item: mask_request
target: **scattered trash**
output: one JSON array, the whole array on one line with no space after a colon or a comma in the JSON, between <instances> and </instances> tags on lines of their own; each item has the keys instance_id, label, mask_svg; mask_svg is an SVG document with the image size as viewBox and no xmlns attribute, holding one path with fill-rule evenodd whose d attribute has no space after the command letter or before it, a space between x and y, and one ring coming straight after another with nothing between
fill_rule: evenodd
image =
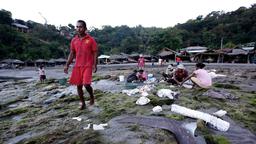
<instances>
[{"instance_id":1,"label":"scattered trash","mask_svg":"<svg viewBox=\"0 0 256 144\"><path fill-rule=\"evenodd\" d=\"M194 86L190 85L184 83L182 86L188 89L192 89L192 87Z\"/></svg>"},{"instance_id":2,"label":"scattered trash","mask_svg":"<svg viewBox=\"0 0 256 144\"><path fill-rule=\"evenodd\" d=\"M119 77L119 81L122 82L124 81L124 75L120 75Z\"/></svg>"},{"instance_id":3,"label":"scattered trash","mask_svg":"<svg viewBox=\"0 0 256 144\"><path fill-rule=\"evenodd\" d=\"M79 117L73 117L72 119L79 121L81 121L83 119Z\"/></svg>"},{"instance_id":4,"label":"scattered trash","mask_svg":"<svg viewBox=\"0 0 256 144\"><path fill-rule=\"evenodd\" d=\"M145 105L150 102L150 99L146 98L148 97L143 96L139 98L136 102L137 105Z\"/></svg>"},{"instance_id":5,"label":"scattered trash","mask_svg":"<svg viewBox=\"0 0 256 144\"><path fill-rule=\"evenodd\" d=\"M184 82L182 86L188 89L191 89L193 86L193 82L190 80L188 80Z\"/></svg>"},{"instance_id":6,"label":"scattered trash","mask_svg":"<svg viewBox=\"0 0 256 144\"><path fill-rule=\"evenodd\" d=\"M158 89L157 95L160 97L167 97L171 99L175 99L173 98L176 97L178 93L173 91L169 89L160 89L159 91Z\"/></svg>"},{"instance_id":7,"label":"scattered trash","mask_svg":"<svg viewBox=\"0 0 256 144\"><path fill-rule=\"evenodd\" d=\"M156 106L152 109L154 113L155 111L157 113L162 111L162 107L160 106Z\"/></svg>"},{"instance_id":8,"label":"scattered trash","mask_svg":"<svg viewBox=\"0 0 256 144\"><path fill-rule=\"evenodd\" d=\"M207 122L208 123L209 123L215 128L218 130L223 131L227 131L229 129L230 125L230 123L225 121L221 119L216 117L209 114L194 110L184 107L174 104L172 104L171 107L171 111L177 113L178 113L182 115L194 118L201 119Z\"/></svg>"},{"instance_id":9,"label":"scattered trash","mask_svg":"<svg viewBox=\"0 0 256 144\"><path fill-rule=\"evenodd\" d=\"M106 123L104 124L98 124L100 125L92 124L88 124L88 126L83 128L83 129L88 130L86 129L100 130L104 130L104 126L105 127L109 125Z\"/></svg>"},{"instance_id":10,"label":"scattered trash","mask_svg":"<svg viewBox=\"0 0 256 144\"><path fill-rule=\"evenodd\" d=\"M150 95L146 92L142 92L141 95L143 96L147 96Z\"/></svg>"},{"instance_id":11,"label":"scattered trash","mask_svg":"<svg viewBox=\"0 0 256 144\"><path fill-rule=\"evenodd\" d=\"M128 90L122 90L122 93L127 94L129 96L139 93L139 89L135 88L136 89Z\"/></svg>"},{"instance_id":12,"label":"scattered trash","mask_svg":"<svg viewBox=\"0 0 256 144\"><path fill-rule=\"evenodd\" d=\"M175 86L174 85L170 85L170 88L175 88Z\"/></svg>"},{"instance_id":13,"label":"scattered trash","mask_svg":"<svg viewBox=\"0 0 256 144\"><path fill-rule=\"evenodd\" d=\"M227 112L228 111L220 110L214 113L212 114L219 117L220 117L224 116Z\"/></svg>"},{"instance_id":14,"label":"scattered trash","mask_svg":"<svg viewBox=\"0 0 256 144\"><path fill-rule=\"evenodd\" d=\"M197 127L197 122L194 122L190 123L182 124L182 128L183 127L189 131L193 136L195 135L195 131Z\"/></svg>"},{"instance_id":15,"label":"scattered trash","mask_svg":"<svg viewBox=\"0 0 256 144\"><path fill-rule=\"evenodd\" d=\"M147 83L148 84L156 82L156 79L153 74L148 74L148 79L143 83Z\"/></svg>"},{"instance_id":16,"label":"scattered trash","mask_svg":"<svg viewBox=\"0 0 256 144\"><path fill-rule=\"evenodd\" d=\"M214 72L209 72L209 76L210 74L211 78L222 77L226 77L226 75L218 74L217 74Z\"/></svg>"}]
</instances>

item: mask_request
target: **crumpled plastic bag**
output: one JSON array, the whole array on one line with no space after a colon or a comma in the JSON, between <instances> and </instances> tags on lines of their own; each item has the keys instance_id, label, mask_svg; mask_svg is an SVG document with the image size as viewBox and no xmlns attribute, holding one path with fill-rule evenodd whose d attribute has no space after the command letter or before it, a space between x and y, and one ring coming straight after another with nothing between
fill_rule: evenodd
<instances>
[{"instance_id":1,"label":"crumpled plastic bag","mask_svg":"<svg viewBox=\"0 0 256 144\"><path fill-rule=\"evenodd\" d=\"M146 98L148 97L143 96L139 98L136 102L137 105L145 105L150 102L150 99Z\"/></svg>"},{"instance_id":2,"label":"crumpled plastic bag","mask_svg":"<svg viewBox=\"0 0 256 144\"><path fill-rule=\"evenodd\" d=\"M178 95L178 93L173 91L169 89L160 89L159 91L158 89L157 95L160 97L167 97L171 99L175 99L173 98Z\"/></svg>"},{"instance_id":3,"label":"crumpled plastic bag","mask_svg":"<svg viewBox=\"0 0 256 144\"><path fill-rule=\"evenodd\" d=\"M226 75L221 74L217 74L214 72L209 72L209 76L210 74L211 78L222 77L226 77Z\"/></svg>"},{"instance_id":4,"label":"crumpled plastic bag","mask_svg":"<svg viewBox=\"0 0 256 144\"><path fill-rule=\"evenodd\" d=\"M139 93L140 90L136 88L135 89L129 90L122 90L122 93L127 94L129 96L133 95L137 93Z\"/></svg>"},{"instance_id":5,"label":"crumpled plastic bag","mask_svg":"<svg viewBox=\"0 0 256 144\"><path fill-rule=\"evenodd\" d=\"M156 106L152 109L154 113L155 111L157 113L162 111L162 107L160 106Z\"/></svg>"},{"instance_id":6,"label":"crumpled plastic bag","mask_svg":"<svg viewBox=\"0 0 256 144\"><path fill-rule=\"evenodd\" d=\"M225 116L224 115L228 112L224 110L220 110L212 114L219 117Z\"/></svg>"}]
</instances>

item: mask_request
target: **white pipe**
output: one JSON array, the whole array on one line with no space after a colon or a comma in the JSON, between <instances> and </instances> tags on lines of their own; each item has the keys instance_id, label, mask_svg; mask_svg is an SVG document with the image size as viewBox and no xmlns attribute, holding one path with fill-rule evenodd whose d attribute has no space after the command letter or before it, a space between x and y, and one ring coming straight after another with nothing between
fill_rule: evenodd
<instances>
[{"instance_id":1,"label":"white pipe","mask_svg":"<svg viewBox=\"0 0 256 144\"><path fill-rule=\"evenodd\" d=\"M222 131L227 131L229 129L230 125L230 123L225 121L221 119L216 117L209 114L194 110L184 107L174 104L173 103L171 107L171 111L172 111L176 113L178 113L182 115L198 119L201 119L211 124L219 130Z\"/></svg>"}]
</instances>

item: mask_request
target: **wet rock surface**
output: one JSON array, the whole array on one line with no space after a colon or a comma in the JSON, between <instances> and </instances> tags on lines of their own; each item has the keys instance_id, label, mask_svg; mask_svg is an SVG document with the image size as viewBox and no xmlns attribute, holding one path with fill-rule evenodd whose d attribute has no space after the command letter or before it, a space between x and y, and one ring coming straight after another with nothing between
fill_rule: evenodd
<instances>
[{"instance_id":1,"label":"wet rock surface","mask_svg":"<svg viewBox=\"0 0 256 144\"><path fill-rule=\"evenodd\" d=\"M98 73L94 74L97 78L92 85L94 89L96 101L95 105L89 106L89 97L87 92L85 91L86 102L87 106L85 110L79 110L79 98L77 94L75 86L70 86L65 83L69 75L63 74L63 69L59 68L47 69L48 78L53 78L47 80L46 83L39 83L36 71L32 69L17 71L7 70L5 71L1 70L0 76L10 76L0 80L0 143L98 143L109 143L113 144L118 143L144 143L151 144L178 143L175 138L175 134L161 128L156 122L156 126L152 127L152 121L144 125L121 123L117 121L120 117L129 116L155 116L167 119L176 120L181 123L197 122L197 120L185 117L171 112L170 108L172 103L178 104L196 110L201 110L205 112L212 113L220 109L226 110L227 114L222 119L230 123L230 129L226 132L221 132L208 127L204 130L198 128L196 131L197 136L206 140L196 141L198 143L204 142L209 143L213 141L217 143L221 140L236 144L241 143L247 144L256 142L256 99L255 95L256 83L256 66L246 66L242 67L232 66L225 67L208 65L206 69L216 69L216 73L225 74L227 77L218 77L213 79L214 83L213 88L208 90L194 89L186 89L182 87L171 87L165 83L156 83L154 89L150 91L148 97L151 101L147 105L139 106L135 104L140 95L130 96L120 93L124 89L130 88L117 80L119 75L127 75L132 72L133 67L100 67ZM163 102L155 93L160 89L169 89L180 92L178 98L170 102ZM146 67L147 73L153 73L156 78L160 79L161 73L166 67ZM108 124L104 130L83 129L90 124L94 124L98 125L104 123ZM153 113L152 108L158 104L164 110L158 113ZM192 65L185 67L191 72L195 69ZM81 121L72 118L75 117L80 117ZM14 77L24 77L17 79Z\"/></svg>"}]
</instances>

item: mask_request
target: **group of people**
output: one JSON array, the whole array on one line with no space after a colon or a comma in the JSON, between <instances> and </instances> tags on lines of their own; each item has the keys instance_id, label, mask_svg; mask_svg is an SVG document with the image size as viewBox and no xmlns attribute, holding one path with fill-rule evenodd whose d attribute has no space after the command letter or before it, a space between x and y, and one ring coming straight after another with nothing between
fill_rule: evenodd
<instances>
[{"instance_id":1,"label":"group of people","mask_svg":"<svg viewBox=\"0 0 256 144\"><path fill-rule=\"evenodd\" d=\"M147 80L147 74L144 70L140 69L139 71L135 70L134 70L132 74L130 74L127 78L127 82L130 83L139 82L143 82Z\"/></svg>"},{"instance_id":2,"label":"group of people","mask_svg":"<svg viewBox=\"0 0 256 144\"><path fill-rule=\"evenodd\" d=\"M86 89L90 96L90 100L89 104L92 105L94 104L94 98L93 89L91 86L92 77L92 73L97 71L97 57L98 51L97 44L93 37L90 36L87 32L87 27L85 21L79 19L76 24L76 35L71 41L70 47L70 51L66 65L64 67L64 73L68 74L69 67L74 58L75 61L69 81L70 84L77 86L77 90L80 100L81 106L78 108L83 109L86 107L83 94L83 87ZM183 65L177 60L178 64L176 69L173 65L169 65L166 71L163 75L167 82L182 85L186 80L190 79L197 85L201 87L206 88L210 87L212 83L211 79L207 72L203 69L205 65L201 63L196 64L197 69L190 76ZM135 70L132 74L127 77L127 82L137 82L135 81L142 82L147 80L147 73L143 70L145 66L145 60L142 54L138 60L138 65L139 71ZM40 80L45 81L45 71L42 66L39 70L40 76Z\"/></svg>"},{"instance_id":3,"label":"group of people","mask_svg":"<svg viewBox=\"0 0 256 144\"><path fill-rule=\"evenodd\" d=\"M192 74L188 75L188 71L185 68L183 64L180 64L175 68L173 64L169 65L168 66L166 70L162 75L165 81L174 85L181 85L188 80L190 80L192 81L194 85L192 86L198 86L202 88L210 88L212 84L212 79L208 72L204 69L205 65L206 64L201 63L197 63L196 65L196 69Z\"/></svg>"}]
</instances>

